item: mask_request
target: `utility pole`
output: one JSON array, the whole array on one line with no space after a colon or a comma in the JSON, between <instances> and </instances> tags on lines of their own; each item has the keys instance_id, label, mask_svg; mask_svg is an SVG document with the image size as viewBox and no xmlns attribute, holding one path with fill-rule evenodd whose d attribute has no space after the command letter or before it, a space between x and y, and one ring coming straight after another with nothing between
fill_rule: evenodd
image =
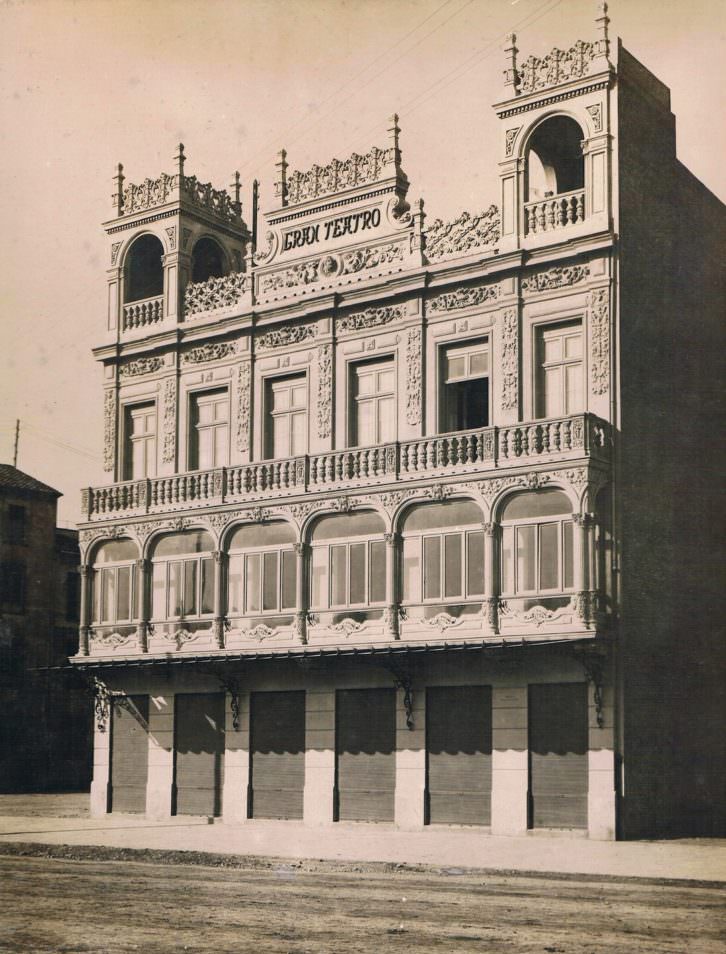
<instances>
[{"instance_id":1,"label":"utility pole","mask_svg":"<svg viewBox=\"0 0 726 954\"><path fill-rule=\"evenodd\" d=\"M13 466L17 469L18 448L19 444L20 419L16 419L15 437L14 446L14 451Z\"/></svg>"}]
</instances>

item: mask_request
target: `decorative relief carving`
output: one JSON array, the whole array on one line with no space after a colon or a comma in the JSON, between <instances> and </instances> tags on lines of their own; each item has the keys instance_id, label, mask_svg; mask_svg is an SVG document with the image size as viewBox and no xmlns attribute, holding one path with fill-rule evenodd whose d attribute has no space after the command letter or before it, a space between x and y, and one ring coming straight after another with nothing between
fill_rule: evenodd
<instances>
[{"instance_id":1,"label":"decorative relief carving","mask_svg":"<svg viewBox=\"0 0 726 954\"><path fill-rule=\"evenodd\" d=\"M300 324L292 324L282 325L259 335L256 339L257 348L261 351L283 347L303 342L315 338L317 331L316 323Z\"/></svg>"},{"instance_id":2,"label":"decorative relief carving","mask_svg":"<svg viewBox=\"0 0 726 954\"><path fill-rule=\"evenodd\" d=\"M408 330L406 346L406 419L409 424L416 425L421 422L422 406L422 336L420 328L416 327Z\"/></svg>"},{"instance_id":3,"label":"decorative relief carving","mask_svg":"<svg viewBox=\"0 0 726 954\"><path fill-rule=\"evenodd\" d=\"M104 462L103 464L105 472L112 472L114 468L115 449L116 441L116 394L115 389L107 389L104 394Z\"/></svg>"},{"instance_id":4,"label":"decorative relief carving","mask_svg":"<svg viewBox=\"0 0 726 954\"><path fill-rule=\"evenodd\" d=\"M335 159L325 166L314 165L306 172L294 171L287 177L287 194L288 204L294 204L351 188L376 182L391 172L390 167L396 164L396 148L391 146L385 149L374 147L365 155L353 154L347 159L342 161Z\"/></svg>"},{"instance_id":5,"label":"decorative relief carving","mask_svg":"<svg viewBox=\"0 0 726 954\"><path fill-rule=\"evenodd\" d=\"M570 286L586 280L590 272L588 264L581 265L559 266L540 272L533 273L522 279L522 291L534 292L555 289Z\"/></svg>"},{"instance_id":6,"label":"decorative relief carving","mask_svg":"<svg viewBox=\"0 0 726 954\"><path fill-rule=\"evenodd\" d=\"M251 366L250 362L245 362L238 367L237 382L237 403L238 401L236 440L238 451L245 452L249 451L251 419Z\"/></svg>"},{"instance_id":7,"label":"decorative relief carving","mask_svg":"<svg viewBox=\"0 0 726 954\"><path fill-rule=\"evenodd\" d=\"M337 321L337 329L339 333L351 332L363 329L384 325L405 316L405 309L403 305L390 305L376 308L369 308L361 312L344 316Z\"/></svg>"},{"instance_id":8,"label":"decorative relief carving","mask_svg":"<svg viewBox=\"0 0 726 954\"><path fill-rule=\"evenodd\" d=\"M175 225L170 227L165 228L165 232L167 236L170 250L173 251L176 249L176 229Z\"/></svg>"},{"instance_id":9,"label":"decorative relief carving","mask_svg":"<svg viewBox=\"0 0 726 954\"><path fill-rule=\"evenodd\" d=\"M319 438L329 438L332 428L332 373L333 353L332 344L321 344L318 348L318 388L317 411L317 429Z\"/></svg>"},{"instance_id":10,"label":"decorative relief carving","mask_svg":"<svg viewBox=\"0 0 726 954\"><path fill-rule=\"evenodd\" d=\"M610 364L609 305L609 290L605 288L600 288L591 292L589 299L589 323L591 343L591 386L594 394L603 394L609 392Z\"/></svg>"},{"instance_id":11,"label":"decorative relief carving","mask_svg":"<svg viewBox=\"0 0 726 954\"><path fill-rule=\"evenodd\" d=\"M188 283L184 291L184 314L186 318L220 309L233 307L238 304L248 288L248 276L244 273L237 271L221 277L211 278L204 282Z\"/></svg>"},{"instance_id":12,"label":"decorative relief carving","mask_svg":"<svg viewBox=\"0 0 726 954\"><path fill-rule=\"evenodd\" d=\"M500 294L500 287L498 284L463 287L450 292L446 292L435 296L427 301L427 310L434 313L469 307L482 304L486 302L498 298Z\"/></svg>"},{"instance_id":13,"label":"decorative relief carving","mask_svg":"<svg viewBox=\"0 0 726 954\"><path fill-rule=\"evenodd\" d=\"M584 76L589 73L591 63L600 51L599 43L593 42L578 41L569 49L564 51L555 47L550 53L541 58L530 56L521 65L518 71L521 92L527 93L561 84Z\"/></svg>"},{"instance_id":14,"label":"decorative relief carving","mask_svg":"<svg viewBox=\"0 0 726 954\"><path fill-rule=\"evenodd\" d=\"M517 309L513 307L504 310L502 316L502 409L518 408L519 396L518 384L519 378L519 334Z\"/></svg>"},{"instance_id":15,"label":"decorative relief carving","mask_svg":"<svg viewBox=\"0 0 726 954\"><path fill-rule=\"evenodd\" d=\"M162 634L165 640L174 643L177 651L179 651L186 643L194 641L200 635L200 631L192 632L184 627L174 632L166 632Z\"/></svg>"},{"instance_id":16,"label":"decorative relief carving","mask_svg":"<svg viewBox=\"0 0 726 954\"><path fill-rule=\"evenodd\" d=\"M593 129L596 133L602 131L602 107L600 103L586 107L587 111L592 120L593 125Z\"/></svg>"},{"instance_id":17,"label":"decorative relief carving","mask_svg":"<svg viewBox=\"0 0 726 954\"><path fill-rule=\"evenodd\" d=\"M202 345L197 346L181 354L181 361L182 365L187 365L203 363L228 357L237 353L237 342L207 342Z\"/></svg>"},{"instance_id":18,"label":"decorative relief carving","mask_svg":"<svg viewBox=\"0 0 726 954\"><path fill-rule=\"evenodd\" d=\"M402 261L404 257L404 243L400 241L384 245L346 252L339 256L329 255L297 264L259 277L259 291L261 295L267 295L272 292L314 283L323 280L355 273L368 269L372 269Z\"/></svg>"},{"instance_id":19,"label":"decorative relief carving","mask_svg":"<svg viewBox=\"0 0 726 954\"><path fill-rule=\"evenodd\" d=\"M139 184L130 183L124 187L120 213L125 215L157 207L171 201L174 193L178 190L194 204L203 208L225 221L238 222L240 217L235 205L226 191L213 189L211 184L199 182L195 176L173 175L163 173L155 180L148 178Z\"/></svg>"},{"instance_id":20,"label":"decorative relief carving","mask_svg":"<svg viewBox=\"0 0 726 954\"><path fill-rule=\"evenodd\" d=\"M512 155L514 149L514 145L517 135L521 128L521 126L520 126L506 130L505 137L505 155L508 157Z\"/></svg>"},{"instance_id":21,"label":"decorative relief carving","mask_svg":"<svg viewBox=\"0 0 726 954\"><path fill-rule=\"evenodd\" d=\"M322 501L313 501L298 504L294 504L288 507L282 509L288 513L301 525L309 514L326 506L328 502Z\"/></svg>"},{"instance_id":22,"label":"decorative relief carving","mask_svg":"<svg viewBox=\"0 0 726 954\"><path fill-rule=\"evenodd\" d=\"M351 634L356 633L363 629L365 624L359 622L351 618L346 618L336 624L328 625L326 628L345 637L349 637Z\"/></svg>"},{"instance_id":23,"label":"decorative relief carving","mask_svg":"<svg viewBox=\"0 0 726 954\"><path fill-rule=\"evenodd\" d=\"M164 381L163 404L163 420L162 424L163 430L162 458L165 463L170 463L174 461L176 452L176 417L177 385L176 378L169 377Z\"/></svg>"},{"instance_id":24,"label":"decorative relief carving","mask_svg":"<svg viewBox=\"0 0 726 954\"><path fill-rule=\"evenodd\" d=\"M499 209L493 204L487 210L477 215L472 215L465 211L455 220L445 223L440 219L435 219L426 231L426 257L430 263L455 255L492 247L500 240L500 220Z\"/></svg>"},{"instance_id":25,"label":"decorative relief carving","mask_svg":"<svg viewBox=\"0 0 726 954\"><path fill-rule=\"evenodd\" d=\"M436 501L440 501L444 500L452 494L454 490L452 486L440 483L438 483L424 489L423 488L422 495Z\"/></svg>"},{"instance_id":26,"label":"decorative relief carving","mask_svg":"<svg viewBox=\"0 0 726 954\"><path fill-rule=\"evenodd\" d=\"M111 264L116 265L120 248L121 248L122 242L116 242L111 245Z\"/></svg>"},{"instance_id":27,"label":"decorative relief carving","mask_svg":"<svg viewBox=\"0 0 726 954\"><path fill-rule=\"evenodd\" d=\"M260 642L273 638L280 634L278 627L272 628L263 623L260 623L253 628L245 630L243 630L244 635L255 640L255 641Z\"/></svg>"},{"instance_id":28,"label":"decorative relief carving","mask_svg":"<svg viewBox=\"0 0 726 954\"><path fill-rule=\"evenodd\" d=\"M164 361L162 357L158 356L152 357L143 357L130 361L119 366L119 377L133 377L155 372L159 370L163 367Z\"/></svg>"},{"instance_id":29,"label":"decorative relief carving","mask_svg":"<svg viewBox=\"0 0 726 954\"><path fill-rule=\"evenodd\" d=\"M430 627L435 628L442 632L450 628L461 624L462 620L461 618L454 617L444 612L442 612L430 618L424 618L423 622Z\"/></svg>"},{"instance_id":30,"label":"decorative relief carving","mask_svg":"<svg viewBox=\"0 0 726 954\"><path fill-rule=\"evenodd\" d=\"M129 641L134 633L130 632L123 634L116 631L108 633L93 631L91 635L91 644L109 649L115 649Z\"/></svg>"},{"instance_id":31,"label":"decorative relief carving","mask_svg":"<svg viewBox=\"0 0 726 954\"><path fill-rule=\"evenodd\" d=\"M526 624L531 624L538 628L545 624L554 622L572 613L572 606L570 605L553 610L548 609L541 605L537 605L526 611L519 612L511 608L506 601L499 602L499 611L502 617L516 620Z\"/></svg>"}]
</instances>

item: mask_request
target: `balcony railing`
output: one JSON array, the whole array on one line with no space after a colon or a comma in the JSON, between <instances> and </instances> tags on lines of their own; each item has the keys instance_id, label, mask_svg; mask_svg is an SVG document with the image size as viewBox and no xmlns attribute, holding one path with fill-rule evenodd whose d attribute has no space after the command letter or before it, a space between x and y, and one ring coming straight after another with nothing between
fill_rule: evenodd
<instances>
[{"instance_id":1,"label":"balcony railing","mask_svg":"<svg viewBox=\"0 0 726 954\"><path fill-rule=\"evenodd\" d=\"M524 207L525 217L525 233L531 234L551 231L568 227L584 220L585 216L585 198L584 189L580 189L552 196L533 202L526 203Z\"/></svg>"},{"instance_id":2,"label":"balcony railing","mask_svg":"<svg viewBox=\"0 0 726 954\"><path fill-rule=\"evenodd\" d=\"M126 331L150 325L159 322L163 319L163 295L130 303L123 306L123 330Z\"/></svg>"},{"instance_id":3,"label":"balcony railing","mask_svg":"<svg viewBox=\"0 0 726 954\"><path fill-rule=\"evenodd\" d=\"M458 432L364 448L352 448L284 459L256 462L209 470L124 482L84 491L82 509L89 519L127 514L157 512L312 491L380 484L416 478L423 475L440 476L495 469L541 459L592 457L607 458L611 440L610 424L590 414L581 414L564 418Z\"/></svg>"}]
</instances>

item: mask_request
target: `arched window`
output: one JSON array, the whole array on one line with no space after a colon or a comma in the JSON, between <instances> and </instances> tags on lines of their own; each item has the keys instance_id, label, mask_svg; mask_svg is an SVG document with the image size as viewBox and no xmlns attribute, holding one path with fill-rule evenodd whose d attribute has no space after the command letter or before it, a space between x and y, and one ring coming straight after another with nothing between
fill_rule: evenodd
<instances>
[{"instance_id":1,"label":"arched window","mask_svg":"<svg viewBox=\"0 0 726 954\"><path fill-rule=\"evenodd\" d=\"M188 531L182 533L166 535L160 538L154 548L152 558L152 574L153 590L152 615L154 620L165 620L196 618L213 614L214 570L212 552L214 545L211 535L205 531Z\"/></svg>"},{"instance_id":2,"label":"arched window","mask_svg":"<svg viewBox=\"0 0 726 954\"><path fill-rule=\"evenodd\" d=\"M218 278L226 274L224 253L218 243L210 238L205 237L197 240L192 253L192 283L205 282L211 278Z\"/></svg>"},{"instance_id":3,"label":"arched window","mask_svg":"<svg viewBox=\"0 0 726 954\"><path fill-rule=\"evenodd\" d=\"M566 116L554 116L544 121L534 132L529 144L527 154L527 196L526 201L530 202L584 188L584 162L581 144L583 136L582 130L576 121Z\"/></svg>"},{"instance_id":4,"label":"arched window","mask_svg":"<svg viewBox=\"0 0 726 954\"><path fill-rule=\"evenodd\" d=\"M403 600L408 603L431 602L456 599L481 598L484 593L484 533L482 527L483 514L474 501L446 501L437 503L415 505L406 515L403 524Z\"/></svg>"},{"instance_id":5,"label":"arched window","mask_svg":"<svg viewBox=\"0 0 726 954\"><path fill-rule=\"evenodd\" d=\"M164 251L161 241L155 236L146 233L135 240L130 249L126 259L126 290L125 301L129 303L163 295L164 282L162 258Z\"/></svg>"},{"instance_id":6,"label":"arched window","mask_svg":"<svg viewBox=\"0 0 726 954\"><path fill-rule=\"evenodd\" d=\"M311 609L353 608L384 604L386 597L386 557L384 535L385 528L382 517L372 512L325 516L319 519L314 527L311 540L312 549L311 564Z\"/></svg>"},{"instance_id":7,"label":"arched window","mask_svg":"<svg viewBox=\"0 0 726 954\"><path fill-rule=\"evenodd\" d=\"M268 524L245 525L234 529L229 542L228 595L228 615L244 615L271 614L294 610L296 605L296 554L294 549L295 533L289 524L282 522L272 522Z\"/></svg>"},{"instance_id":8,"label":"arched window","mask_svg":"<svg viewBox=\"0 0 726 954\"><path fill-rule=\"evenodd\" d=\"M559 593L573 588L573 528L571 503L563 492L555 489L545 489L538 491L518 494L509 499L503 509L501 517L502 536L501 543L501 592L503 596Z\"/></svg>"},{"instance_id":9,"label":"arched window","mask_svg":"<svg viewBox=\"0 0 726 954\"><path fill-rule=\"evenodd\" d=\"M92 622L98 625L107 624L130 623L137 615L138 588L135 570L135 562L139 556L137 544L130 539L109 540L101 544L96 551L93 562L92 595Z\"/></svg>"}]
</instances>

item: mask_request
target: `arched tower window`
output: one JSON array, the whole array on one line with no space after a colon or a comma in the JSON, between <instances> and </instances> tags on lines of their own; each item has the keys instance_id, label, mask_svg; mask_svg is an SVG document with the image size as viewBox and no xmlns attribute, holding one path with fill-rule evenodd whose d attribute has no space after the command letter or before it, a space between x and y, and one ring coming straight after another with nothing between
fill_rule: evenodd
<instances>
[{"instance_id":1,"label":"arched tower window","mask_svg":"<svg viewBox=\"0 0 726 954\"><path fill-rule=\"evenodd\" d=\"M128 254L126 264L126 302L133 302L163 295L164 282L162 258L164 251L161 241L155 236L148 234L140 237L134 241Z\"/></svg>"},{"instance_id":2,"label":"arched tower window","mask_svg":"<svg viewBox=\"0 0 726 954\"><path fill-rule=\"evenodd\" d=\"M584 188L584 162L581 144L583 137L582 129L576 121L566 116L554 116L544 121L535 131L531 138L527 152L527 195L525 201L532 202Z\"/></svg>"},{"instance_id":3,"label":"arched tower window","mask_svg":"<svg viewBox=\"0 0 726 954\"><path fill-rule=\"evenodd\" d=\"M192 283L204 282L212 278L222 277L226 273L224 253L218 243L211 238L203 237L195 244L192 255Z\"/></svg>"}]
</instances>

